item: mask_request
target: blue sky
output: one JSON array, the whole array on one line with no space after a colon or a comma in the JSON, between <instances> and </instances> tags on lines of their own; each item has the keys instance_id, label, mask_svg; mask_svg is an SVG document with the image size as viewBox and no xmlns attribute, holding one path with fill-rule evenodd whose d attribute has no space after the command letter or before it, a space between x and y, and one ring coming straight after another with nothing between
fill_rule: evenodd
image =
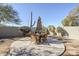
<instances>
[{"instance_id":1,"label":"blue sky","mask_svg":"<svg viewBox=\"0 0 79 59\"><path fill-rule=\"evenodd\" d=\"M21 25L24 25L29 26L30 14L32 10L33 16L33 21L36 21L37 22L38 17L41 16L43 25L47 27L48 25L52 25L56 26L56 27L61 25L61 21L66 17L64 16L67 16L70 11L77 6L79 5L76 3L48 3L50 4L45 3L41 4L43 3L35 3L37 4L31 3L17 3L15 4L11 4L15 10L19 13L19 16L22 22L21 21Z\"/></svg>"}]
</instances>

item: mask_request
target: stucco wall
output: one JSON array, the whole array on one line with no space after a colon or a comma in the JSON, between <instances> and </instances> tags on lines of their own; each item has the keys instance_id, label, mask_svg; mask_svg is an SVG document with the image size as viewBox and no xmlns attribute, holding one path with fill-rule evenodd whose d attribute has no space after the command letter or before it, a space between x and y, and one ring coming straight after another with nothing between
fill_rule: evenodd
<instances>
[{"instance_id":1,"label":"stucco wall","mask_svg":"<svg viewBox=\"0 0 79 59\"><path fill-rule=\"evenodd\" d=\"M74 26L70 27L71 26L67 27L62 27L68 32L69 36L70 39L75 39L79 40L79 27L78 26L72 27Z\"/></svg>"},{"instance_id":2,"label":"stucco wall","mask_svg":"<svg viewBox=\"0 0 79 59\"><path fill-rule=\"evenodd\" d=\"M23 36L21 30L20 32L19 27L0 27L0 38L7 37L14 37L19 36Z\"/></svg>"},{"instance_id":3,"label":"stucco wall","mask_svg":"<svg viewBox=\"0 0 79 59\"><path fill-rule=\"evenodd\" d=\"M9 37L19 37L24 35L22 33L19 29L19 27L0 27L0 38ZM72 27L68 26L70 27L65 27L67 26L61 28L65 29L68 33L69 35L70 40L71 39L75 39L79 40L79 27L78 26Z\"/></svg>"}]
</instances>

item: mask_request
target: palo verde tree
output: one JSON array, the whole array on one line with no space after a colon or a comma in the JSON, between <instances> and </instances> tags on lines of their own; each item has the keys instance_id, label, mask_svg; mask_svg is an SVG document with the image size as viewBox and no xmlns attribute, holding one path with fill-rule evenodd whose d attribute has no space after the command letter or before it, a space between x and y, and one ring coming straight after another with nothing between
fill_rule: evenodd
<instances>
[{"instance_id":1,"label":"palo verde tree","mask_svg":"<svg viewBox=\"0 0 79 59\"><path fill-rule=\"evenodd\" d=\"M65 17L63 21L62 22L63 25L66 26L79 26L79 6L77 6L77 7L70 11L69 15Z\"/></svg>"},{"instance_id":2,"label":"palo verde tree","mask_svg":"<svg viewBox=\"0 0 79 59\"><path fill-rule=\"evenodd\" d=\"M20 21L17 11L13 9L11 5L7 4L0 4L0 23L5 22L5 23L9 23L20 24Z\"/></svg>"}]
</instances>

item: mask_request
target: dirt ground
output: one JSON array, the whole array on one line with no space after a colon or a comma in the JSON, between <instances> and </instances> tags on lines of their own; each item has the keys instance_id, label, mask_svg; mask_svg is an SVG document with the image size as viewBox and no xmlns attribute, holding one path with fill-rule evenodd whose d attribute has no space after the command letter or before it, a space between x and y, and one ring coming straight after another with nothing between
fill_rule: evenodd
<instances>
[{"instance_id":1,"label":"dirt ground","mask_svg":"<svg viewBox=\"0 0 79 59\"><path fill-rule=\"evenodd\" d=\"M66 40L67 41L63 44L65 44L66 50L63 55L64 56L79 56L79 41L74 39L70 39Z\"/></svg>"},{"instance_id":2,"label":"dirt ground","mask_svg":"<svg viewBox=\"0 0 79 59\"><path fill-rule=\"evenodd\" d=\"M64 45L65 43L66 50L63 55L64 56L79 56L79 41L72 39L66 39L68 40L64 40ZM9 48L13 41L14 42L16 40L22 39L20 38L10 38L8 39L2 39L0 42L0 55L4 55L8 54L9 50Z\"/></svg>"},{"instance_id":3,"label":"dirt ground","mask_svg":"<svg viewBox=\"0 0 79 59\"><path fill-rule=\"evenodd\" d=\"M3 55L1 56L6 55L7 55L9 51L9 48L13 41L14 42L16 40L20 39L18 38L10 38L6 39L0 39L0 56Z\"/></svg>"}]
</instances>

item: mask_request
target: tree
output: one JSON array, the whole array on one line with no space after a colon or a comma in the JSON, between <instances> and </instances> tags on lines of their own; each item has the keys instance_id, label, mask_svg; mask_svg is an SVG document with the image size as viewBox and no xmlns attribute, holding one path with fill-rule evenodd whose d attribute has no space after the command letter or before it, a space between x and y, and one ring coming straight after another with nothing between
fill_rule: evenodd
<instances>
[{"instance_id":1,"label":"tree","mask_svg":"<svg viewBox=\"0 0 79 59\"><path fill-rule=\"evenodd\" d=\"M79 26L79 6L77 6L77 7L70 11L69 15L65 17L65 18L62 22L63 25L66 26Z\"/></svg>"},{"instance_id":2,"label":"tree","mask_svg":"<svg viewBox=\"0 0 79 59\"><path fill-rule=\"evenodd\" d=\"M47 34L49 34L48 29L44 26L42 26L42 32L43 32Z\"/></svg>"},{"instance_id":3,"label":"tree","mask_svg":"<svg viewBox=\"0 0 79 59\"><path fill-rule=\"evenodd\" d=\"M52 25L49 25L48 28L50 31L54 31L55 29L56 28Z\"/></svg>"},{"instance_id":4,"label":"tree","mask_svg":"<svg viewBox=\"0 0 79 59\"><path fill-rule=\"evenodd\" d=\"M64 20L62 20L62 25L67 26L71 26L72 24L72 20L71 20L67 17L66 16Z\"/></svg>"},{"instance_id":5,"label":"tree","mask_svg":"<svg viewBox=\"0 0 79 59\"><path fill-rule=\"evenodd\" d=\"M48 30L55 34L56 36L56 29L53 25L49 25L48 28Z\"/></svg>"},{"instance_id":6,"label":"tree","mask_svg":"<svg viewBox=\"0 0 79 59\"><path fill-rule=\"evenodd\" d=\"M7 4L0 4L0 23L3 22L9 23L10 22L11 23L20 24L20 20L17 12L13 9L11 5Z\"/></svg>"},{"instance_id":7,"label":"tree","mask_svg":"<svg viewBox=\"0 0 79 59\"><path fill-rule=\"evenodd\" d=\"M35 32L42 32L42 23L40 15L38 18L36 29Z\"/></svg>"},{"instance_id":8,"label":"tree","mask_svg":"<svg viewBox=\"0 0 79 59\"><path fill-rule=\"evenodd\" d=\"M50 34L48 32L48 30L44 25L43 27L42 23L40 15L38 18L37 25L35 31L35 32L40 33Z\"/></svg>"}]
</instances>

